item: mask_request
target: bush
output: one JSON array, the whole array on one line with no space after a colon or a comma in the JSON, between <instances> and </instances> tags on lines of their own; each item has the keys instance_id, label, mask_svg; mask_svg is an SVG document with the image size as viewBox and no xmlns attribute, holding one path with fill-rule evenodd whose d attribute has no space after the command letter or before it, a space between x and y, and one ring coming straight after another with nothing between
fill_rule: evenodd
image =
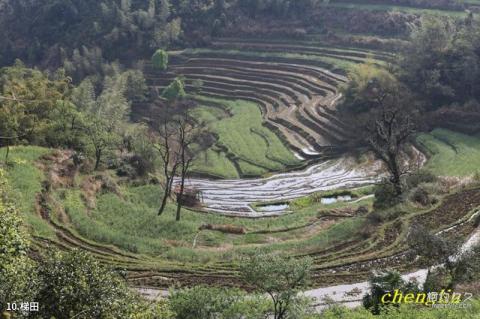
<instances>
[{"instance_id":1,"label":"bush","mask_svg":"<svg viewBox=\"0 0 480 319\"><path fill-rule=\"evenodd\" d=\"M154 170L154 164L150 161L139 155L135 155L130 158L129 162L131 166L135 169L136 173L136 175L141 177L146 176L149 172L153 172Z\"/></svg>"},{"instance_id":2,"label":"bush","mask_svg":"<svg viewBox=\"0 0 480 319\"><path fill-rule=\"evenodd\" d=\"M93 318L124 318L128 317L136 300L131 294L123 279L113 272L103 266L92 256L87 253L75 250L69 253L63 253L55 252L40 264L39 271L39 277L42 281L36 301L41 305L41 311L45 318L67 318L75 317L80 319Z\"/></svg>"},{"instance_id":3,"label":"bush","mask_svg":"<svg viewBox=\"0 0 480 319\"><path fill-rule=\"evenodd\" d=\"M144 177L148 175L148 173L153 171L153 164L149 162L139 155L133 155L128 157L122 158L117 164L115 168L117 176L122 177L127 177L131 179L134 179L138 177Z\"/></svg>"},{"instance_id":4,"label":"bush","mask_svg":"<svg viewBox=\"0 0 480 319\"><path fill-rule=\"evenodd\" d=\"M419 204L423 206L426 206L430 204L431 202L428 192L423 188L422 187L418 187L414 192L412 195L412 201Z\"/></svg>"},{"instance_id":5,"label":"bush","mask_svg":"<svg viewBox=\"0 0 480 319\"><path fill-rule=\"evenodd\" d=\"M370 286L370 292L363 297L363 303L364 307L376 315L380 314L382 312L382 308L390 306L390 305L382 303L381 299L386 292L391 292L397 289L403 292L415 292L420 290L415 282L406 282L397 271L388 270L381 272L374 272L369 280Z\"/></svg>"},{"instance_id":6,"label":"bush","mask_svg":"<svg viewBox=\"0 0 480 319\"><path fill-rule=\"evenodd\" d=\"M406 179L406 184L408 188L408 189L412 189L418 186L423 183L433 183L437 181L438 180L437 176L436 176L430 172L425 170L421 170L409 175Z\"/></svg>"},{"instance_id":7,"label":"bush","mask_svg":"<svg viewBox=\"0 0 480 319\"><path fill-rule=\"evenodd\" d=\"M162 93L162 97L170 101L183 98L186 97L185 86L184 79L180 77L177 77L166 87Z\"/></svg>"},{"instance_id":8,"label":"bush","mask_svg":"<svg viewBox=\"0 0 480 319\"><path fill-rule=\"evenodd\" d=\"M257 318L262 318L267 310L265 299L264 297L248 296L243 292L237 289L220 288L216 288L201 286L197 286L192 288L175 291L170 298L170 307L176 315L176 319L224 319Z\"/></svg>"},{"instance_id":9,"label":"bush","mask_svg":"<svg viewBox=\"0 0 480 319\"><path fill-rule=\"evenodd\" d=\"M153 54L152 58L152 62L153 66L155 69L166 70L168 67L168 54L165 50L159 49Z\"/></svg>"},{"instance_id":10,"label":"bush","mask_svg":"<svg viewBox=\"0 0 480 319\"><path fill-rule=\"evenodd\" d=\"M447 271L443 268L442 267L438 267L429 271L427 277L423 286L423 290L427 292L431 292L440 291L445 288L448 287L451 282L451 280L450 276Z\"/></svg>"},{"instance_id":11,"label":"bush","mask_svg":"<svg viewBox=\"0 0 480 319\"><path fill-rule=\"evenodd\" d=\"M400 200L396 193L395 187L391 182L385 181L376 187L375 192L375 198L374 207L378 209L386 208L394 206L399 203Z\"/></svg>"},{"instance_id":12,"label":"bush","mask_svg":"<svg viewBox=\"0 0 480 319\"><path fill-rule=\"evenodd\" d=\"M480 246L478 245L473 247L470 251L465 254L458 260L456 265L455 272L452 278L455 284L462 283L469 283L476 282L480 281Z\"/></svg>"}]
</instances>

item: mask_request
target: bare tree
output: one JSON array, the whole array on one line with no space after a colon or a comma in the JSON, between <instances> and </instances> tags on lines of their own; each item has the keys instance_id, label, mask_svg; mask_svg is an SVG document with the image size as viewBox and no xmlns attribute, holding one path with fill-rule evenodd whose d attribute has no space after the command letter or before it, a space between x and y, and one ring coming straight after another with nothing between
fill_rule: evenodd
<instances>
[{"instance_id":1,"label":"bare tree","mask_svg":"<svg viewBox=\"0 0 480 319\"><path fill-rule=\"evenodd\" d=\"M370 148L381 161L385 164L390 176L390 182L394 185L397 195L402 194L402 190L401 177L408 172L408 168L402 162L402 154L409 139L415 131L415 122L413 116L412 100L404 90L400 87L390 87L386 89L372 83L372 87L371 91L374 97L375 105L368 114L365 127L367 135L366 138Z\"/></svg>"},{"instance_id":2,"label":"bare tree","mask_svg":"<svg viewBox=\"0 0 480 319\"><path fill-rule=\"evenodd\" d=\"M175 192L177 205L176 216L178 222L181 218L181 209L184 203L184 199L186 188L186 180L196 155L200 153L204 147L208 147L209 145L202 136L205 136L204 131L196 126L194 121L190 116L188 111L194 106L185 101L175 106L177 109L174 115L170 116L166 114L163 120L163 124L160 130L161 140L156 146L157 149L163 162L164 170L165 186L163 194L162 203L158 215L161 215L164 211L168 200L171 196L175 178L178 177L179 181Z\"/></svg>"},{"instance_id":3,"label":"bare tree","mask_svg":"<svg viewBox=\"0 0 480 319\"><path fill-rule=\"evenodd\" d=\"M158 213L159 217L163 213L167 203L168 198L171 197L172 186L178 167L180 163L179 161L178 152L175 148L175 139L176 131L169 122L168 118L164 118L162 127L160 131L160 143L154 145L156 149L157 149L160 155L164 169L163 175L164 173L165 182L164 191L161 206Z\"/></svg>"},{"instance_id":4,"label":"bare tree","mask_svg":"<svg viewBox=\"0 0 480 319\"><path fill-rule=\"evenodd\" d=\"M180 180L179 191L177 194L177 202L176 221L179 221L181 217L181 209L183 202L183 198L185 190L185 181L195 154L191 147L198 137L198 132L189 120L187 112L184 112L183 117L177 120L179 139L178 139L180 151L179 161L180 163Z\"/></svg>"}]
</instances>

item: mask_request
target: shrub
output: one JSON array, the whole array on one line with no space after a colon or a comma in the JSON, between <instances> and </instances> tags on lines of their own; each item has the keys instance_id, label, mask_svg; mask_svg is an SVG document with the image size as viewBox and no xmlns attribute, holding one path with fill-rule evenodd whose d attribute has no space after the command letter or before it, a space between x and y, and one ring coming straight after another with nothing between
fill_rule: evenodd
<instances>
[{"instance_id":1,"label":"shrub","mask_svg":"<svg viewBox=\"0 0 480 319\"><path fill-rule=\"evenodd\" d=\"M216 288L201 286L197 286L192 288L175 291L170 298L170 307L176 315L176 319L224 319L257 318L264 317L266 310L265 298L253 296L246 296L244 292L236 289L220 288Z\"/></svg>"},{"instance_id":2,"label":"shrub","mask_svg":"<svg viewBox=\"0 0 480 319\"><path fill-rule=\"evenodd\" d=\"M54 252L39 265L39 277L41 281L41 286L36 300L41 306L41 311L45 318L57 318L76 317L81 319L86 318L127 318L132 309L130 308L136 301L123 280L115 273L101 265L99 261L87 253L75 250L69 253Z\"/></svg>"},{"instance_id":3,"label":"shrub","mask_svg":"<svg viewBox=\"0 0 480 319\"><path fill-rule=\"evenodd\" d=\"M172 83L171 83L166 87L162 93L162 97L170 101L183 98L186 96L184 79L180 77L178 77L174 79Z\"/></svg>"},{"instance_id":4,"label":"shrub","mask_svg":"<svg viewBox=\"0 0 480 319\"><path fill-rule=\"evenodd\" d=\"M159 49L153 54L152 58L152 62L153 66L155 69L166 70L168 67L168 54L165 50Z\"/></svg>"},{"instance_id":5,"label":"shrub","mask_svg":"<svg viewBox=\"0 0 480 319\"><path fill-rule=\"evenodd\" d=\"M437 176L436 176L430 172L425 170L421 170L409 175L406 179L406 184L408 188L408 189L412 189L423 183L433 183L437 181L438 180Z\"/></svg>"},{"instance_id":6,"label":"shrub","mask_svg":"<svg viewBox=\"0 0 480 319\"><path fill-rule=\"evenodd\" d=\"M372 312L372 313L377 315L381 313L382 308L389 306L381 302L382 296L388 292L391 292L397 289L403 292L414 292L419 291L419 289L415 282L407 282L402 279L401 275L396 271L388 270L381 272L374 272L371 277L369 281L370 285L370 292L366 294L363 298L363 303L364 307Z\"/></svg>"},{"instance_id":7,"label":"shrub","mask_svg":"<svg viewBox=\"0 0 480 319\"><path fill-rule=\"evenodd\" d=\"M396 193L395 187L391 182L385 181L376 187L375 192L375 198L374 207L378 209L386 208L391 207L399 203L400 200Z\"/></svg>"},{"instance_id":8,"label":"shrub","mask_svg":"<svg viewBox=\"0 0 480 319\"><path fill-rule=\"evenodd\" d=\"M130 165L135 169L136 173L136 175L141 177L146 176L149 172L153 172L154 170L154 164L149 160L145 158L140 155L135 155L130 158Z\"/></svg>"},{"instance_id":9,"label":"shrub","mask_svg":"<svg viewBox=\"0 0 480 319\"><path fill-rule=\"evenodd\" d=\"M480 246L478 245L473 247L470 251L463 255L457 262L454 274L452 279L455 284L462 283L467 283L478 282L480 279Z\"/></svg>"},{"instance_id":10,"label":"shrub","mask_svg":"<svg viewBox=\"0 0 480 319\"><path fill-rule=\"evenodd\" d=\"M480 171L476 171L473 177L474 182L479 183L480 183Z\"/></svg>"},{"instance_id":11,"label":"shrub","mask_svg":"<svg viewBox=\"0 0 480 319\"><path fill-rule=\"evenodd\" d=\"M422 187L418 187L414 192L412 195L412 201L419 204L423 206L426 206L430 204L431 202L428 192L423 188Z\"/></svg>"},{"instance_id":12,"label":"shrub","mask_svg":"<svg viewBox=\"0 0 480 319\"><path fill-rule=\"evenodd\" d=\"M26 298L30 300L34 300L34 296L38 285L36 273L36 264L27 257L28 247L28 243L26 235L23 231L23 223L16 208L6 200L8 185L5 177L5 173L0 167L0 316L7 302L21 302Z\"/></svg>"},{"instance_id":13,"label":"shrub","mask_svg":"<svg viewBox=\"0 0 480 319\"><path fill-rule=\"evenodd\" d=\"M426 292L434 291L432 292L439 291L440 291L445 288L450 284L451 280L451 279L448 273L444 268L440 267L436 268L429 271L427 277L423 286L423 290L428 291Z\"/></svg>"}]
</instances>

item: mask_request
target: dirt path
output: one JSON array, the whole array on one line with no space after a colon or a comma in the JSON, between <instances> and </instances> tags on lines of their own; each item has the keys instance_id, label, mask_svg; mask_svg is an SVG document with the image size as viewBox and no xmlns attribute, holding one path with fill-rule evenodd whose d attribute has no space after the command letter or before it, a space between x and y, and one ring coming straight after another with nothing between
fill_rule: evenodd
<instances>
[{"instance_id":1,"label":"dirt path","mask_svg":"<svg viewBox=\"0 0 480 319\"><path fill-rule=\"evenodd\" d=\"M369 283L366 281L364 282L346 285L330 286L307 291L304 293L306 296L314 298L316 310L323 310L328 304L327 300L332 300L333 302L343 304L348 307L357 307L361 305L362 297L368 292L370 287ZM451 258L457 258L462 255L469 252L472 248L480 243L480 226L475 231L461 247L458 254ZM404 280L416 280L418 283L423 284L427 277L428 269L420 269L420 270L402 275Z\"/></svg>"}]
</instances>

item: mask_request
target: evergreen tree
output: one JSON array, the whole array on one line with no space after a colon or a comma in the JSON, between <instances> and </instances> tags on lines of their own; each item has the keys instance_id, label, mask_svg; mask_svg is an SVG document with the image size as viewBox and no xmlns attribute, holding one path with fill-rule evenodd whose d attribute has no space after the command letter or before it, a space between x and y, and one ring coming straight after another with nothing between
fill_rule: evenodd
<instances>
[{"instance_id":1,"label":"evergreen tree","mask_svg":"<svg viewBox=\"0 0 480 319\"><path fill-rule=\"evenodd\" d=\"M165 50L159 49L153 54L152 59L152 63L154 68L161 70L166 70L168 67L168 54Z\"/></svg>"}]
</instances>

